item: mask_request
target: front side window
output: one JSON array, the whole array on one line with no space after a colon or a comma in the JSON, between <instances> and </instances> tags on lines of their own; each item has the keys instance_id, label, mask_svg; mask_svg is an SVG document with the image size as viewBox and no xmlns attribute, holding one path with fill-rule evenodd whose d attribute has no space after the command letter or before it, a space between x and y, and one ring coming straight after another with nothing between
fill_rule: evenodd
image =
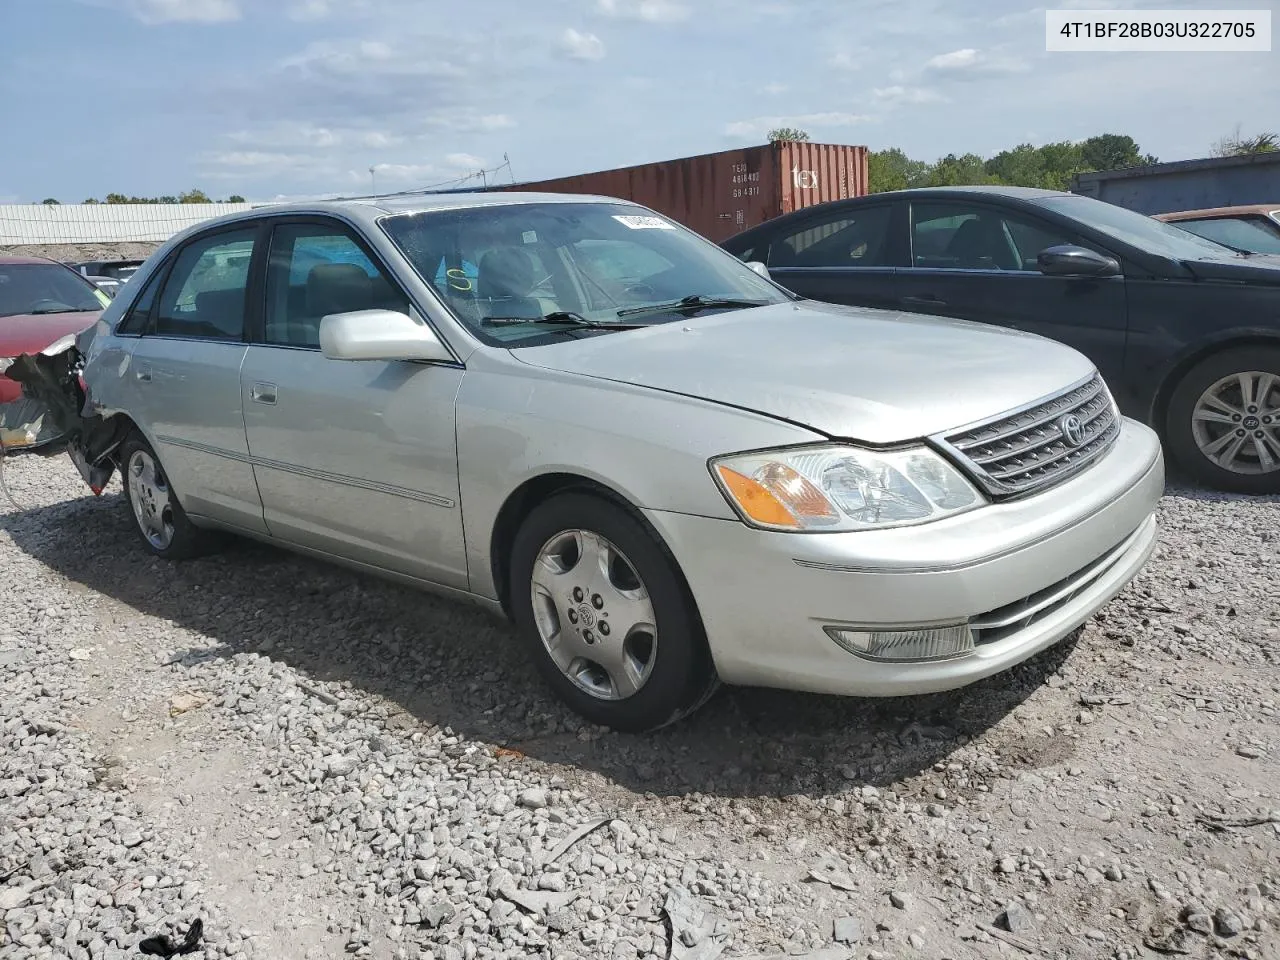
<instances>
[{"instance_id":1,"label":"front side window","mask_svg":"<svg viewBox=\"0 0 1280 960\"><path fill-rule=\"evenodd\" d=\"M250 227L200 238L190 243L180 252L160 294L158 308L152 330L154 335L217 340L239 340L243 338L249 273L257 227Z\"/></svg>"},{"instance_id":2,"label":"front side window","mask_svg":"<svg viewBox=\"0 0 1280 960\"><path fill-rule=\"evenodd\" d=\"M267 269L264 341L269 344L318 348L320 323L325 315L372 309L388 309L408 315L409 301L369 257L346 228L333 224L302 223L278 225L273 232Z\"/></svg>"},{"instance_id":3,"label":"front side window","mask_svg":"<svg viewBox=\"0 0 1280 960\"><path fill-rule=\"evenodd\" d=\"M828 218L807 221L796 231L775 237L770 245L768 266L772 268L803 267L870 267L891 266L889 248L891 209L888 205L852 211L846 211Z\"/></svg>"},{"instance_id":4,"label":"front side window","mask_svg":"<svg viewBox=\"0 0 1280 960\"><path fill-rule=\"evenodd\" d=\"M494 345L532 345L634 324L664 323L705 313L789 301L784 292L708 241L669 221L621 203L563 201L501 204L388 216L381 221L382 228L426 282L432 284L450 310L479 338Z\"/></svg>"},{"instance_id":5,"label":"front side window","mask_svg":"<svg viewBox=\"0 0 1280 960\"><path fill-rule=\"evenodd\" d=\"M1038 272L1038 254L1047 248L1062 245L1080 245L1080 238L1053 225L996 208L958 202L926 202L912 204L912 264L918 268L1019 271Z\"/></svg>"},{"instance_id":6,"label":"front side window","mask_svg":"<svg viewBox=\"0 0 1280 960\"><path fill-rule=\"evenodd\" d=\"M1280 226L1261 218L1209 218L1200 220L1178 221L1177 226L1196 235L1241 251L1259 254L1280 254Z\"/></svg>"},{"instance_id":7,"label":"front side window","mask_svg":"<svg viewBox=\"0 0 1280 960\"><path fill-rule=\"evenodd\" d=\"M90 282L64 266L53 263L16 263L12 264L0 264L0 317L20 315L47 315L99 311L109 304L110 299Z\"/></svg>"}]
</instances>

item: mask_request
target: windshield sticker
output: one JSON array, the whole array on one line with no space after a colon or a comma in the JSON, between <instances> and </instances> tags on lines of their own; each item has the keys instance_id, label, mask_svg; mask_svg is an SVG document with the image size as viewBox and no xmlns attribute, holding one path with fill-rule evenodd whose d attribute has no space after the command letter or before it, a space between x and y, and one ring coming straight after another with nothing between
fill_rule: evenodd
<instances>
[{"instance_id":1,"label":"windshield sticker","mask_svg":"<svg viewBox=\"0 0 1280 960\"><path fill-rule=\"evenodd\" d=\"M672 225L659 217L647 216L616 215L612 218L633 230L644 229L675 229Z\"/></svg>"},{"instance_id":2,"label":"windshield sticker","mask_svg":"<svg viewBox=\"0 0 1280 960\"><path fill-rule=\"evenodd\" d=\"M532 244L537 242L537 236L536 231L531 230L522 232L523 244Z\"/></svg>"}]
</instances>

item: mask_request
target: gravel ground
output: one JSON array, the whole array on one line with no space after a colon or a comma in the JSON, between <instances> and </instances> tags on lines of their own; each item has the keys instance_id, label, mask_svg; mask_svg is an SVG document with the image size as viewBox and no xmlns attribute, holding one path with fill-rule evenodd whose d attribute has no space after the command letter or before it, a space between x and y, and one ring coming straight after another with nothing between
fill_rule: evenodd
<instances>
[{"instance_id":1,"label":"gravel ground","mask_svg":"<svg viewBox=\"0 0 1280 960\"><path fill-rule=\"evenodd\" d=\"M149 242L138 242L65 244L46 244L0 245L0 254L41 257L66 262L75 262L126 259L145 259L162 244Z\"/></svg>"},{"instance_id":2,"label":"gravel ground","mask_svg":"<svg viewBox=\"0 0 1280 960\"><path fill-rule=\"evenodd\" d=\"M869 702L745 689L725 690L688 722L655 735L633 738L586 727L547 696L511 643L508 628L483 613L248 543L186 565L154 561L135 543L117 487L91 498L66 460L20 457L5 464L6 483L22 509L0 500L0 562L9 600L0 616L0 957L132 958L144 937L186 934L196 918L204 924L197 957L597 958L795 955L827 958L1152 957L1280 957L1280 502L1172 489L1162 504L1162 544L1143 576L1076 636L1012 672L947 696Z\"/></svg>"}]
</instances>

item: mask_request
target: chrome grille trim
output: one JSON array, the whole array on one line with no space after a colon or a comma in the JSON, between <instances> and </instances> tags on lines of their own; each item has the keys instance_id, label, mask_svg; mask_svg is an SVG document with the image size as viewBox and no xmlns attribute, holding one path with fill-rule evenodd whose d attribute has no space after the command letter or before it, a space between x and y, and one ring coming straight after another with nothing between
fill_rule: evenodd
<instances>
[{"instance_id":1,"label":"chrome grille trim","mask_svg":"<svg viewBox=\"0 0 1280 960\"><path fill-rule=\"evenodd\" d=\"M1067 577L1027 597L972 618L970 624L976 646L994 643L1025 629L1064 606L1102 577L1125 556L1142 533L1144 528L1140 527L1120 543L1084 567Z\"/></svg>"},{"instance_id":2,"label":"chrome grille trim","mask_svg":"<svg viewBox=\"0 0 1280 960\"><path fill-rule=\"evenodd\" d=\"M957 462L991 497L1000 498L1027 494L1057 484L1085 468L1109 450L1121 432L1121 417L1102 378L1096 373L1062 392L1019 409L930 439ZM1082 441L1074 447L1067 442L1058 421L1071 414L1080 420Z\"/></svg>"}]
</instances>

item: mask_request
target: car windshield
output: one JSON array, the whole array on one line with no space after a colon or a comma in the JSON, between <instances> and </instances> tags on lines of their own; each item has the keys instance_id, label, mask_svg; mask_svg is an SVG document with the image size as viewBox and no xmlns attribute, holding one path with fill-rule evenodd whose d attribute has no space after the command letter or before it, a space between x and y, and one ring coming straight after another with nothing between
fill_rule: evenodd
<instances>
[{"instance_id":1,"label":"car windshield","mask_svg":"<svg viewBox=\"0 0 1280 960\"><path fill-rule=\"evenodd\" d=\"M1078 196L1054 196L1036 200L1039 204L1114 238L1150 253L1176 260L1216 259L1235 257L1237 253L1226 247L1145 215L1096 199Z\"/></svg>"},{"instance_id":2,"label":"car windshield","mask_svg":"<svg viewBox=\"0 0 1280 960\"><path fill-rule=\"evenodd\" d=\"M1224 217L1209 219L1176 222L1176 226L1197 235L1247 252L1259 254L1280 254L1280 226L1269 227L1261 220Z\"/></svg>"},{"instance_id":3,"label":"car windshield","mask_svg":"<svg viewBox=\"0 0 1280 960\"><path fill-rule=\"evenodd\" d=\"M727 253L693 233L647 211L622 203L555 201L497 205L389 216L381 221L385 231L427 283L432 284L457 317L485 342L495 345L527 346L567 335L581 335L683 319L704 311L734 309L788 301L786 294Z\"/></svg>"},{"instance_id":4,"label":"car windshield","mask_svg":"<svg viewBox=\"0 0 1280 960\"><path fill-rule=\"evenodd\" d=\"M71 270L56 264L0 264L0 317L31 314L56 314L102 310L111 300L92 284Z\"/></svg>"}]
</instances>

